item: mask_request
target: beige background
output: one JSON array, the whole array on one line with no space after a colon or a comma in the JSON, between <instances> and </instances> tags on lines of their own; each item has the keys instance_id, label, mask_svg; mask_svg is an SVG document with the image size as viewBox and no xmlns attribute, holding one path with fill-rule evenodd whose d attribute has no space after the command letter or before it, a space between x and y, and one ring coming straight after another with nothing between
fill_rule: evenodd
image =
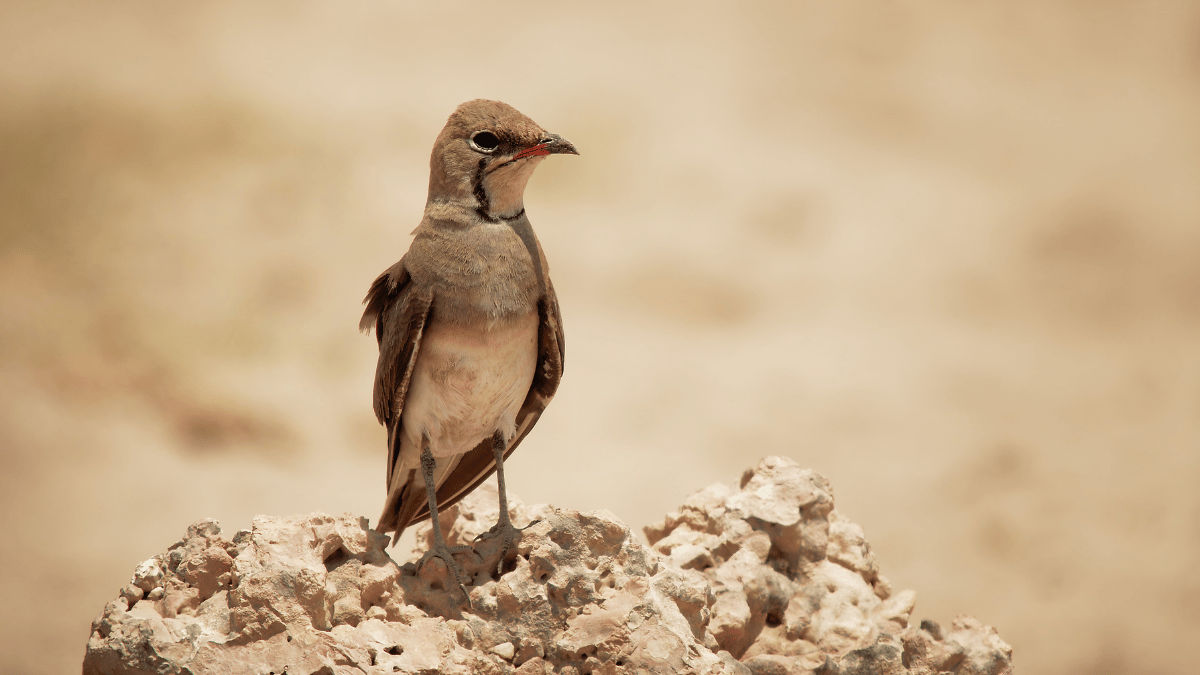
<instances>
[{"instance_id":1,"label":"beige background","mask_svg":"<svg viewBox=\"0 0 1200 675\"><path fill-rule=\"evenodd\" d=\"M510 463L512 489L525 500L584 510L607 508L637 528L659 518L697 488L736 477L765 454L784 454L831 477L841 511L863 525L892 584L918 590L917 615L947 622L963 611L999 628L1023 673L1191 673L1200 659L1200 123L1200 9L1195 4L1118 2L728 3L79 3L7 1L0 6L0 485L0 673L77 672L92 619L127 580L135 564L170 545L194 519L216 516L231 533L260 513L352 512L376 518L383 496L383 434L368 409L375 343L354 330L367 284L404 252L423 205L429 147L452 108L470 97L501 98L577 144L583 155L545 161L526 195L562 301L569 346L566 379L547 415Z\"/></svg>"}]
</instances>

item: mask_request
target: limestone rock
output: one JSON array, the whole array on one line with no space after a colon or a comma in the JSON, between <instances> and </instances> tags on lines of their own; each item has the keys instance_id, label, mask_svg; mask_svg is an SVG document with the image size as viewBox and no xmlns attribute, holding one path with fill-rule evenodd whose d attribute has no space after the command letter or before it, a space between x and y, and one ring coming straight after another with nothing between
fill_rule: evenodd
<instances>
[{"instance_id":1,"label":"limestone rock","mask_svg":"<svg viewBox=\"0 0 1200 675\"><path fill-rule=\"evenodd\" d=\"M704 639L710 649L727 651L755 673L948 673L1000 675L1011 672L1011 648L990 628L969 617L959 617L947 636L931 620L910 628L909 622L916 600L911 589L894 594L882 574L861 528L834 510L832 490L825 478L786 459L770 456L742 476L740 491L718 484L692 494L680 509L644 530L653 550L663 556L665 567L700 571L715 595Z\"/></svg>"},{"instance_id":2,"label":"limestone rock","mask_svg":"<svg viewBox=\"0 0 1200 675\"><path fill-rule=\"evenodd\" d=\"M458 673L671 673L974 674L1001 675L1011 672L1011 650L992 629L969 617L958 617L948 633L932 620L909 626L916 594L911 591L891 593L861 529L836 512L827 480L783 458L768 458L743 476L739 490L718 484L691 495L679 510L645 530L650 546L641 543L608 511L585 513L511 502L510 518L525 529L516 551L502 562L496 540L479 538L497 518L495 491L484 486L440 516L449 545L476 543L457 557L472 579L461 589L436 557L419 570L414 562L399 566L384 551L388 538L368 529L366 519L323 515L255 519L252 529L224 539L215 520L199 521L170 549L137 566L130 582L94 621L83 668L84 675L118 673ZM432 526L426 525L417 537L428 541Z\"/></svg>"}]
</instances>

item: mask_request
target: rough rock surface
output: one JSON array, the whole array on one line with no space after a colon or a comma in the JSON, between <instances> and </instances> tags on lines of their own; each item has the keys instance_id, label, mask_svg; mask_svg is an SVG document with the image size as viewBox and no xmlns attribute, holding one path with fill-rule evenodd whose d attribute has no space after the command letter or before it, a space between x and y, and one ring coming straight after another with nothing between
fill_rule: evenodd
<instances>
[{"instance_id":1,"label":"rough rock surface","mask_svg":"<svg viewBox=\"0 0 1200 675\"><path fill-rule=\"evenodd\" d=\"M305 675L315 673L559 673L566 675L634 673L845 674L957 673L963 675L1000 675L1011 672L1011 649L992 629L969 617L958 617L947 631L931 620L910 626L914 592L890 592L860 528L834 511L831 489L823 476L772 456L744 474L739 490L718 484L691 495L680 509L646 530L649 547L637 542L627 528L608 512L581 513L542 506L526 508L514 500L510 514L517 525L529 522L515 555L495 578L500 552L486 537L458 557L473 579L465 590L451 581L444 565L436 558L419 570L412 562L399 567L385 552L386 537L368 529L366 519L317 515L255 519L252 529L225 539L215 521L199 521L174 546L137 567L131 581L93 623L83 673L240 673ZM482 489L442 515L440 523L451 545L469 543L497 519L495 493Z\"/></svg>"}]
</instances>

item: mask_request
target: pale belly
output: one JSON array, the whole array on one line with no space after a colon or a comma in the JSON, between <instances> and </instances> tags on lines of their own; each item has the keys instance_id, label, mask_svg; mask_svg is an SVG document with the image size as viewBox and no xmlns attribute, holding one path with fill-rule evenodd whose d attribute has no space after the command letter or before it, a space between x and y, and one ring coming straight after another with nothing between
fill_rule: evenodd
<instances>
[{"instance_id":1,"label":"pale belly","mask_svg":"<svg viewBox=\"0 0 1200 675\"><path fill-rule=\"evenodd\" d=\"M434 322L426 326L403 412L404 450L419 452L420 438L427 438L433 457L449 457L466 453L499 430L508 441L515 433L516 417L533 381L537 356L538 313L533 311L526 315L487 327L472 329L453 324Z\"/></svg>"}]
</instances>

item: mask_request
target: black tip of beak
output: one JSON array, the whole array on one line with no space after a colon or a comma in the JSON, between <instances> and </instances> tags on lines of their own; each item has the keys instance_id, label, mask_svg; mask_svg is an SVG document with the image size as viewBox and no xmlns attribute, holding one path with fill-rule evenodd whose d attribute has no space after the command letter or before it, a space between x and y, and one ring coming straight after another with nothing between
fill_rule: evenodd
<instances>
[{"instance_id":1,"label":"black tip of beak","mask_svg":"<svg viewBox=\"0 0 1200 675\"><path fill-rule=\"evenodd\" d=\"M552 154L564 154L579 155L579 153L572 143L558 135L554 134L547 134L543 141L546 145L545 150Z\"/></svg>"}]
</instances>

